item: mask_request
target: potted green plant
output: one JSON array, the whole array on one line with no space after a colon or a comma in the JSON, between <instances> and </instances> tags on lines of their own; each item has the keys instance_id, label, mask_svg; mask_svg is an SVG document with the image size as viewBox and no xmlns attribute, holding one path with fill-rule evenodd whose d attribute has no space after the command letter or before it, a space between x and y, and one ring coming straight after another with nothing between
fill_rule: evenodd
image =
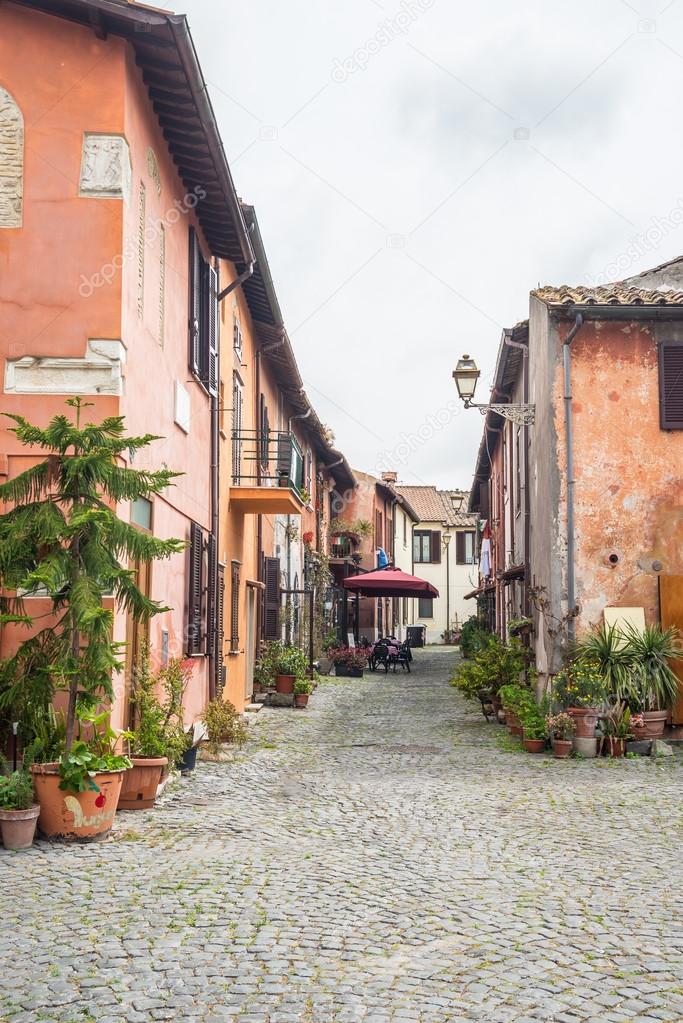
<instances>
[{"instance_id":1,"label":"potted green plant","mask_svg":"<svg viewBox=\"0 0 683 1023\"><path fill-rule=\"evenodd\" d=\"M147 535L116 516L117 505L141 498L148 499L167 490L177 474L169 470L136 470L121 463L123 453L145 449L155 437L126 437L123 417L108 417L101 422L81 424L81 413L89 404L76 396L66 402L75 412L74 422L65 415L55 415L44 429L15 414L8 417L17 424L11 430L29 450L47 452L47 457L0 486L0 502L12 507L0 517L0 587L14 595L12 611L26 614L21 594L48 593L54 614L46 631L51 657L49 670L56 689L66 689L67 701L63 749L57 761L32 765L37 798L41 808L38 827L45 837L90 840L103 837L109 831L121 787L121 774L131 763L114 749L109 726L93 713L113 699L112 672L122 669L121 644L113 639L114 618L111 597L138 623L168 609L146 596L137 586L129 566L131 562L148 563L184 550L186 542Z\"/></svg>"},{"instance_id":2,"label":"potted green plant","mask_svg":"<svg viewBox=\"0 0 683 1023\"><path fill-rule=\"evenodd\" d=\"M576 726L576 739L595 739L595 731L600 712L606 696L605 682L599 662L583 657L579 657L570 662L566 668L555 676L553 687L553 699L574 718Z\"/></svg>"},{"instance_id":3,"label":"potted green plant","mask_svg":"<svg viewBox=\"0 0 683 1023\"><path fill-rule=\"evenodd\" d=\"M625 755L627 739L632 735L631 728L631 712L626 703L620 702L611 705L602 716L603 731L605 748L608 755L613 758L619 758Z\"/></svg>"},{"instance_id":4,"label":"potted green plant","mask_svg":"<svg viewBox=\"0 0 683 1023\"><path fill-rule=\"evenodd\" d=\"M103 839L110 831L118 805L124 774L133 765L129 757L118 750L119 744L131 739L131 733L114 731L111 726L109 711L96 712L76 707L76 733L69 748L64 750L57 763L35 764L30 765L37 800L40 806L38 829L47 838L68 841L91 841Z\"/></svg>"},{"instance_id":5,"label":"potted green plant","mask_svg":"<svg viewBox=\"0 0 683 1023\"><path fill-rule=\"evenodd\" d=\"M281 641L269 641L263 644L255 666L253 688L254 693L265 691L275 688L276 680L278 659L283 648Z\"/></svg>"},{"instance_id":6,"label":"potted green plant","mask_svg":"<svg viewBox=\"0 0 683 1023\"><path fill-rule=\"evenodd\" d=\"M295 681L297 677L305 675L309 667L308 660L304 652L297 647L289 646L282 646L278 653L275 667L276 677L276 689L279 694L293 694Z\"/></svg>"},{"instance_id":7,"label":"potted green plant","mask_svg":"<svg viewBox=\"0 0 683 1023\"><path fill-rule=\"evenodd\" d=\"M519 712L523 733L523 743L527 752L537 754L545 751L548 735L548 731L545 717L541 710L535 702L528 702Z\"/></svg>"},{"instance_id":8,"label":"potted green plant","mask_svg":"<svg viewBox=\"0 0 683 1023\"><path fill-rule=\"evenodd\" d=\"M161 684L159 676L151 673L149 649L146 643L142 649L139 662L133 673L130 703L135 727L129 743L129 750L132 766L125 774L119 801L119 809L126 810L148 809L154 806L162 775L169 762L170 737L166 719L167 713L158 695Z\"/></svg>"},{"instance_id":9,"label":"potted green plant","mask_svg":"<svg viewBox=\"0 0 683 1023\"><path fill-rule=\"evenodd\" d=\"M248 735L248 729L245 721L231 702L221 698L217 698L209 702L202 718L206 729L206 746L210 754L214 757L220 756L222 746L226 744L236 745L240 747L246 742Z\"/></svg>"},{"instance_id":10,"label":"potted green plant","mask_svg":"<svg viewBox=\"0 0 683 1023\"><path fill-rule=\"evenodd\" d=\"M313 690L313 683L307 678L303 677L299 677L295 680L294 687L294 704L296 708L302 709L306 707L308 703L310 695Z\"/></svg>"},{"instance_id":11,"label":"potted green plant","mask_svg":"<svg viewBox=\"0 0 683 1023\"><path fill-rule=\"evenodd\" d=\"M575 719L564 711L558 714L546 716L546 727L552 742L554 757L564 759L569 757L572 751L572 740L576 731Z\"/></svg>"},{"instance_id":12,"label":"potted green plant","mask_svg":"<svg viewBox=\"0 0 683 1023\"><path fill-rule=\"evenodd\" d=\"M23 770L7 774L0 774L0 834L4 847L9 850L22 850L30 847L34 840L40 807L34 802L33 779L28 771Z\"/></svg>"},{"instance_id":13,"label":"potted green plant","mask_svg":"<svg viewBox=\"0 0 683 1023\"><path fill-rule=\"evenodd\" d=\"M660 625L651 625L639 630L627 625L625 633L632 656L631 689L626 695L626 701L633 712L643 715L643 725L632 727L636 738L654 739L661 737L669 714L678 694L679 682L669 662L683 658L683 649L680 644L678 630L674 628L662 629Z\"/></svg>"},{"instance_id":14,"label":"potted green plant","mask_svg":"<svg viewBox=\"0 0 683 1023\"><path fill-rule=\"evenodd\" d=\"M368 653L358 648L342 647L336 647L329 650L328 655L333 662L336 677L363 677L364 670L368 662Z\"/></svg>"},{"instance_id":15,"label":"potted green plant","mask_svg":"<svg viewBox=\"0 0 683 1023\"><path fill-rule=\"evenodd\" d=\"M506 724L511 734L521 737L523 729L521 719L523 712L536 703L530 689L517 683L508 683L500 688L499 693L505 715Z\"/></svg>"}]
</instances>

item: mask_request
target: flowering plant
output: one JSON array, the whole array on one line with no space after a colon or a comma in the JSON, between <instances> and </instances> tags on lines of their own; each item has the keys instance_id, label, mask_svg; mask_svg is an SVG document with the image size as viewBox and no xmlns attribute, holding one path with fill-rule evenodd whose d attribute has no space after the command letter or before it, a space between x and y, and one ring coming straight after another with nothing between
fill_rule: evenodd
<instances>
[{"instance_id":1,"label":"flowering plant","mask_svg":"<svg viewBox=\"0 0 683 1023\"><path fill-rule=\"evenodd\" d=\"M368 657L367 653L361 650L347 647L332 647L327 650L327 657L332 660L334 666L343 666L350 669L364 669L367 665L368 661Z\"/></svg>"},{"instance_id":2,"label":"flowering plant","mask_svg":"<svg viewBox=\"0 0 683 1023\"><path fill-rule=\"evenodd\" d=\"M568 714L563 712L556 715L548 715L546 718L546 723L549 734L556 739L567 741L571 739L575 733L576 729L576 725L574 719Z\"/></svg>"},{"instance_id":3,"label":"flowering plant","mask_svg":"<svg viewBox=\"0 0 683 1023\"><path fill-rule=\"evenodd\" d=\"M555 677L553 691L554 699L564 707L583 708L591 708L599 705L604 701L606 694L605 680L598 663L587 659L577 659L569 664L566 668Z\"/></svg>"}]
</instances>

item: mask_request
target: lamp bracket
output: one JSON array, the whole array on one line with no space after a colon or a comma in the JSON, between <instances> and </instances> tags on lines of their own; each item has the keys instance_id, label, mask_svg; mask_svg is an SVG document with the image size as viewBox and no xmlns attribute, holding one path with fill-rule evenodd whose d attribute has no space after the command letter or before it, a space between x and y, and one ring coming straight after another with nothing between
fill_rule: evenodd
<instances>
[{"instance_id":1,"label":"lamp bracket","mask_svg":"<svg viewBox=\"0 0 683 1023\"><path fill-rule=\"evenodd\" d=\"M469 401L465 401L465 408L477 408L482 415L486 415L489 411L493 412L514 423L521 426L527 426L535 424L535 405L531 404L479 404Z\"/></svg>"}]
</instances>

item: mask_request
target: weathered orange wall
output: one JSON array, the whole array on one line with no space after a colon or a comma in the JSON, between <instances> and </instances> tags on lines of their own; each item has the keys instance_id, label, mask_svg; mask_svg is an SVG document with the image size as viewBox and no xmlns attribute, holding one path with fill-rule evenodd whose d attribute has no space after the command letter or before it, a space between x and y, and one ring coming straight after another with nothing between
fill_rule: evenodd
<instances>
[{"instance_id":1,"label":"weathered orange wall","mask_svg":"<svg viewBox=\"0 0 683 1023\"><path fill-rule=\"evenodd\" d=\"M659 620L658 577L652 562L660 561L666 574L683 574L683 431L661 431L659 423L659 374L654 326L604 321L585 324L574 341L571 351L575 441L576 486L575 490L577 599L582 609L580 628L600 621L604 606L644 606L648 621ZM558 456L563 478L565 465L562 364L557 367L554 391L558 437ZM566 522L566 499L563 487L559 522ZM615 568L609 564L608 556L615 551L620 558Z\"/></svg>"},{"instance_id":2,"label":"weathered orange wall","mask_svg":"<svg viewBox=\"0 0 683 1023\"><path fill-rule=\"evenodd\" d=\"M191 518L209 528L209 401L196 383L190 383L187 362L187 231L193 215L182 215L172 224L167 213L186 193L168 154L131 52L121 39L98 40L92 32L69 22L7 4L0 5L0 83L12 94L23 112L25 129L24 224L20 229L0 230L0 348L2 380L5 359L25 356L84 356L88 338L121 339L127 350L124 397L89 396L92 419L123 413L130 433L162 433L165 438L137 457L134 467L157 467L163 463L186 472L175 488L154 500L154 533L188 538ZM131 200L79 196L83 133L124 134L129 144L133 170ZM138 181L145 180L148 223L159 216L166 219L165 345L161 350L156 335L159 313L158 241L149 240L145 252L145 318L140 322L137 315L137 263L126 257L122 270L100 288L81 287L117 256L138 236ZM151 623L152 652L159 650L161 628L168 629L172 655L183 655L186 588L185 553L152 568L152 596L174 608ZM19 412L42 424L64 408L65 395L2 395L2 410ZM187 721L193 720L203 709L209 687L206 657L195 661L195 679L187 697ZM192 426L189 438L174 423L173 381L180 380L192 395ZM11 435L0 424L0 454L9 454L9 473L14 476L30 464ZM158 162L163 192L158 196L147 166L147 150L151 145ZM125 639L125 616L117 615L115 638ZM11 630L4 630L2 654L11 650ZM113 719L119 724L123 711L119 706ZM114 680L120 693L123 679Z\"/></svg>"}]
</instances>

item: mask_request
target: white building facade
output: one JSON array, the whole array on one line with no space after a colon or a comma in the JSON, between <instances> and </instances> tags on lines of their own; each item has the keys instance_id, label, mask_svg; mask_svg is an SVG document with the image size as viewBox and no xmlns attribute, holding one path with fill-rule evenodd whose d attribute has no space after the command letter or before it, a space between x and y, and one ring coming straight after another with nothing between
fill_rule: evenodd
<instances>
[{"instance_id":1,"label":"white building facade","mask_svg":"<svg viewBox=\"0 0 683 1023\"><path fill-rule=\"evenodd\" d=\"M416 515L417 521L403 521L399 513L395 520L395 562L397 566L430 582L439 590L439 598L409 599L408 623L425 626L427 643L446 644L473 611L464 597L478 586L477 549L477 515L467 512L469 493L461 490L440 490L432 486L413 486L396 484L395 489L407 502ZM410 529L410 537L403 538L405 529Z\"/></svg>"}]
</instances>

